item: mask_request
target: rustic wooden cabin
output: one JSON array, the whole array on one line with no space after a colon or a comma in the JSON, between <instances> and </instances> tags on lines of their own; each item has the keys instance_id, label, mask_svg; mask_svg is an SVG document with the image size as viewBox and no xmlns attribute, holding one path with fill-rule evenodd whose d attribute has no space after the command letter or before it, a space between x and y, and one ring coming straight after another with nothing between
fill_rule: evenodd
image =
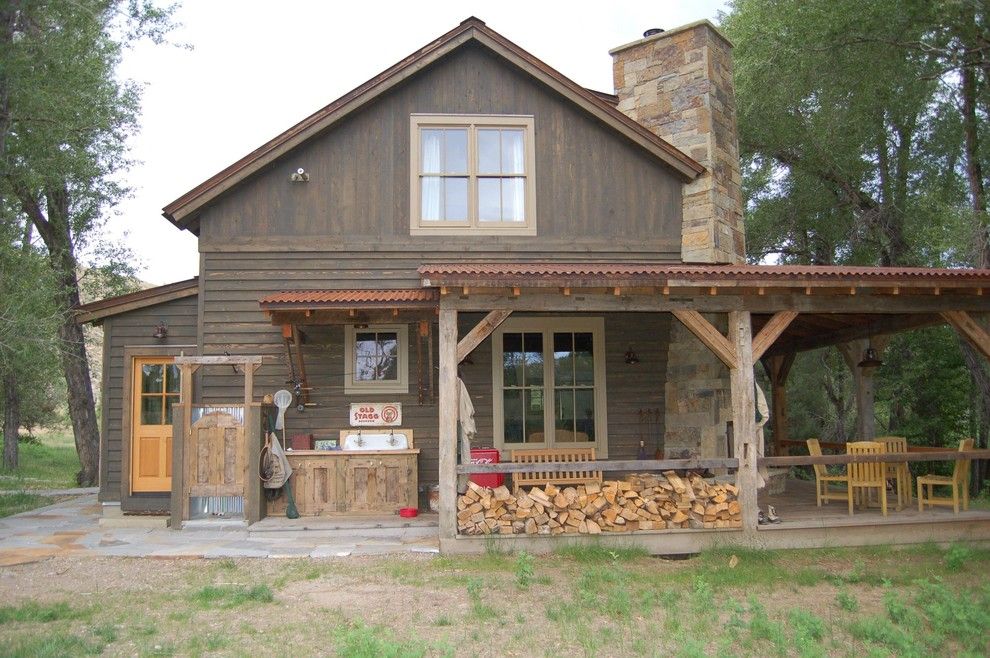
<instances>
[{"instance_id":1,"label":"rustic wooden cabin","mask_svg":"<svg viewBox=\"0 0 990 658\"><path fill-rule=\"evenodd\" d=\"M302 514L393 513L404 506L426 509L429 492L437 491L442 550L482 550L478 537L497 534L544 549L550 541L604 532L672 554L736 537L767 546L836 541L813 524L768 534L757 530L757 489L762 455L754 415L754 364L763 360L772 376L775 438L786 438L784 381L796 351L947 321L988 354L990 338L967 313L990 310L988 271L746 266L730 43L707 20L646 36L613 50L615 94L584 89L473 17L284 132L165 207L165 219L199 237L200 273L196 279L83 306L78 319L104 325L101 501L126 513L171 513L173 528L199 517L242 517L248 522L285 513L286 499L262 496L257 457L275 413L264 397L285 388L293 395L284 420L297 505ZM948 516L941 535L990 538L990 515ZM470 465L457 437L469 428L467 398L473 407L472 447L495 450L502 463ZM502 488L463 484L468 474L509 477ZM915 517L901 541L918 541L933 522Z\"/></svg>"}]
</instances>

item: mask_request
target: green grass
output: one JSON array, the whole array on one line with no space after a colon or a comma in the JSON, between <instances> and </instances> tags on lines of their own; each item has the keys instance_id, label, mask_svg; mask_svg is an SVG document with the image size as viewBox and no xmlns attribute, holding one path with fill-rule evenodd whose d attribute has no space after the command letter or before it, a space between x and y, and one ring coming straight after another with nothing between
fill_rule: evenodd
<instances>
[{"instance_id":1,"label":"green grass","mask_svg":"<svg viewBox=\"0 0 990 658\"><path fill-rule=\"evenodd\" d=\"M6 494L0 492L0 518L9 516L46 506L53 503L57 500L53 497L21 492Z\"/></svg>"},{"instance_id":2,"label":"green grass","mask_svg":"<svg viewBox=\"0 0 990 658\"><path fill-rule=\"evenodd\" d=\"M39 635L32 635L4 640L0 640L0 654L8 658L61 658L88 655L99 655L103 652L104 646L98 642L67 633L47 633Z\"/></svg>"},{"instance_id":3,"label":"green grass","mask_svg":"<svg viewBox=\"0 0 990 658\"><path fill-rule=\"evenodd\" d=\"M428 648L420 641L402 641L396 640L391 632L380 626L369 627L359 623L351 623L335 629L332 636L336 649L336 655L342 658L417 658L426 654Z\"/></svg>"},{"instance_id":4,"label":"green grass","mask_svg":"<svg viewBox=\"0 0 990 658\"><path fill-rule=\"evenodd\" d=\"M0 607L0 625L26 622L43 623L82 618L88 616L92 610L85 608L75 608L64 602L49 604L41 604L31 601L15 606L8 606Z\"/></svg>"},{"instance_id":5,"label":"green grass","mask_svg":"<svg viewBox=\"0 0 990 658\"><path fill-rule=\"evenodd\" d=\"M274 595L271 589L266 585L245 586L241 585L209 585L201 588L193 594L192 599L200 606L206 608L220 608L227 609L250 603L271 603L274 599Z\"/></svg>"},{"instance_id":6,"label":"green grass","mask_svg":"<svg viewBox=\"0 0 990 658\"><path fill-rule=\"evenodd\" d=\"M11 470L0 468L0 490L41 489L62 489L76 486L75 476L80 467L71 431L57 431L39 434L37 442L21 442L19 446L19 465L17 469Z\"/></svg>"}]
</instances>

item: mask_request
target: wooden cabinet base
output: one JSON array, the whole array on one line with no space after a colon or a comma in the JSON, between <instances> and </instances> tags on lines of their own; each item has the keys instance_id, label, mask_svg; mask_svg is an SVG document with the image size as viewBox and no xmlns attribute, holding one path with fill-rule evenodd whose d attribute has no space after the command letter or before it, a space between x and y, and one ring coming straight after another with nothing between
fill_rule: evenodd
<instances>
[{"instance_id":1,"label":"wooden cabinet base","mask_svg":"<svg viewBox=\"0 0 990 658\"><path fill-rule=\"evenodd\" d=\"M363 452L359 453L303 451L289 452L288 458L293 470L291 482L297 508L301 516L313 516L352 513L393 513L404 507L418 507L418 476L417 465L418 449L376 453ZM268 515L284 516L286 507L284 489L276 500L268 503Z\"/></svg>"}]
</instances>

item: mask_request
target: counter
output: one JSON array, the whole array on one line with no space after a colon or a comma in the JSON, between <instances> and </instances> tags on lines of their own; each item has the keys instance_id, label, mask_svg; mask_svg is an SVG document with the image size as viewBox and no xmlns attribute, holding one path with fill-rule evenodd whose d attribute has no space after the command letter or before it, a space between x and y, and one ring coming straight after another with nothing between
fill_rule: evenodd
<instances>
[{"instance_id":1,"label":"counter","mask_svg":"<svg viewBox=\"0 0 990 658\"><path fill-rule=\"evenodd\" d=\"M400 450L330 451L305 450L287 451L286 455L293 470L291 482L297 508L301 516L312 516L340 513L394 513L401 507L418 507L418 478L417 461L419 449ZM277 500L268 503L268 515L285 516L286 501L283 489Z\"/></svg>"}]
</instances>

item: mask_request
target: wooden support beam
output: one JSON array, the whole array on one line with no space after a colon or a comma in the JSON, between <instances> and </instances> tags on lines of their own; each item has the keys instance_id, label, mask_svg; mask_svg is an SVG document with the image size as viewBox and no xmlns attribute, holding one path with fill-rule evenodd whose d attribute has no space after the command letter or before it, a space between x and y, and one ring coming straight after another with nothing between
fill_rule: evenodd
<instances>
[{"instance_id":1,"label":"wooden support beam","mask_svg":"<svg viewBox=\"0 0 990 658\"><path fill-rule=\"evenodd\" d=\"M562 294L566 297L571 295L571 288L567 287L565 287L561 289Z\"/></svg>"},{"instance_id":2,"label":"wooden support beam","mask_svg":"<svg viewBox=\"0 0 990 658\"><path fill-rule=\"evenodd\" d=\"M519 297L521 293L521 291L519 287L513 287L512 290L512 296L515 297Z\"/></svg>"},{"instance_id":3,"label":"wooden support beam","mask_svg":"<svg viewBox=\"0 0 990 658\"><path fill-rule=\"evenodd\" d=\"M888 453L869 455L853 455L845 454L810 456L804 455L769 457L760 458L757 463L770 467L776 467L819 464L832 465L855 463L902 462L956 461L966 459L990 459L990 449L975 449L970 451L948 450L935 450L920 452Z\"/></svg>"},{"instance_id":4,"label":"wooden support beam","mask_svg":"<svg viewBox=\"0 0 990 658\"><path fill-rule=\"evenodd\" d=\"M787 411L786 381L796 356L795 352L787 355L772 356L764 361L771 384L771 426L773 434L775 455L786 455L788 450L787 445L789 430Z\"/></svg>"},{"instance_id":5,"label":"wooden support beam","mask_svg":"<svg viewBox=\"0 0 990 658\"><path fill-rule=\"evenodd\" d=\"M735 349L728 339L724 336L697 311L684 309L686 310L672 310L675 317L681 322L729 368L734 368L737 362Z\"/></svg>"},{"instance_id":6,"label":"wooden support beam","mask_svg":"<svg viewBox=\"0 0 990 658\"><path fill-rule=\"evenodd\" d=\"M457 363L460 363L503 322L511 315L512 311L508 310L493 310L488 313L466 336L457 343Z\"/></svg>"},{"instance_id":7,"label":"wooden support beam","mask_svg":"<svg viewBox=\"0 0 990 658\"><path fill-rule=\"evenodd\" d=\"M439 438L438 442L439 512L439 537L441 542L454 540L456 534L456 467L458 410L457 393L457 311L441 307L439 319Z\"/></svg>"},{"instance_id":8,"label":"wooden support beam","mask_svg":"<svg viewBox=\"0 0 990 658\"><path fill-rule=\"evenodd\" d=\"M744 531L755 533L758 525L757 486L758 481L757 464L758 440L755 419L755 381L750 313L745 311L729 312L729 335L732 340L736 365L730 369L730 384L734 445L734 457L739 460L736 483L739 488L739 500L742 511L742 526Z\"/></svg>"},{"instance_id":9,"label":"wooden support beam","mask_svg":"<svg viewBox=\"0 0 990 658\"><path fill-rule=\"evenodd\" d=\"M782 311L773 315L754 338L752 349L754 361L759 360L763 355L799 314L795 311Z\"/></svg>"},{"instance_id":10,"label":"wooden support beam","mask_svg":"<svg viewBox=\"0 0 990 658\"><path fill-rule=\"evenodd\" d=\"M975 347L985 358L990 359L990 334L965 311L946 311L941 314L944 319L963 337Z\"/></svg>"},{"instance_id":11,"label":"wooden support beam","mask_svg":"<svg viewBox=\"0 0 990 658\"><path fill-rule=\"evenodd\" d=\"M178 365L189 365L193 366L192 371L194 372L198 366L207 365L229 365L234 366L248 364L262 364L262 356L217 355L219 356L179 356L174 358L174 363Z\"/></svg>"},{"instance_id":12,"label":"wooden support beam","mask_svg":"<svg viewBox=\"0 0 990 658\"><path fill-rule=\"evenodd\" d=\"M523 463L509 462L478 464L458 464L456 470L458 474L493 473L549 473L583 471L601 471L605 472L628 471L695 470L738 467L738 460L734 458L720 458L700 459L637 460L600 460L584 462L555 462Z\"/></svg>"}]
</instances>

